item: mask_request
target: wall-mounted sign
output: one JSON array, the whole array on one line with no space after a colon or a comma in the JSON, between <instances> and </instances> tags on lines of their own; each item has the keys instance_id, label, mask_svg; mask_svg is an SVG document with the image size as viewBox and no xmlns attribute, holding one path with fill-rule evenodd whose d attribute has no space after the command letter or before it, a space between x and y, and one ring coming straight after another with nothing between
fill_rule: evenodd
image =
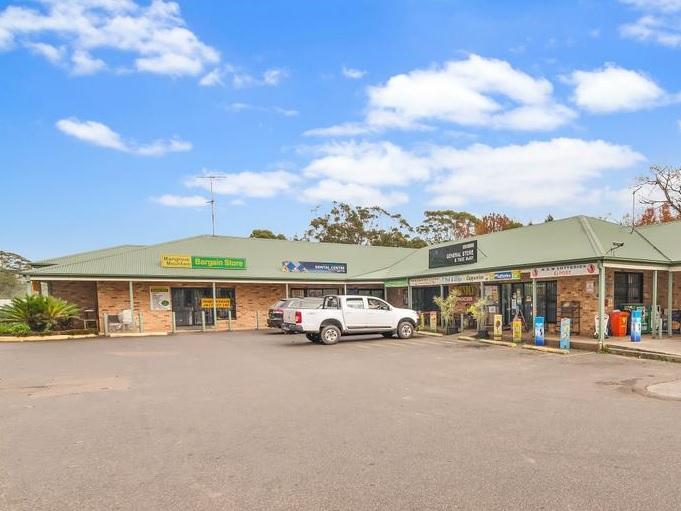
<instances>
[{"instance_id":1,"label":"wall-mounted sign","mask_svg":"<svg viewBox=\"0 0 681 511\"><path fill-rule=\"evenodd\" d=\"M166 311L171 310L171 297L170 288L166 286L150 286L150 306L151 310L156 311Z\"/></svg>"},{"instance_id":2,"label":"wall-mounted sign","mask_svg":"<svg viewBox=\"0 0 681 511\"><path fill-rule=\"evenodd\" d=\"M171 255L161 254L161 267L172 268L199 269L214 269L237 270L246 269L246 259L241 258L210 256L176 255Z\"/></svg>"},{"instance_id":3,"label":"wall-mounted sign","mask_svg":"<svg viewBox=\"0 0 681 511\"><path fill-rule=\"evenodd\" d=\"M384 284L386 288L390 288L407 287L408 285L408 281L407 277L402 279L397 279L385 281Z\"/></svg>"},{"instance_id":4,"label":"wall-mounted sign","mask_svg":"<svg viewBox=\"0 0 681 511\"><path fill-rule=\"evenodd\" d=\"M533 268L530 273L531 278L550 278L576 276L587 275L598 275L599 271L597 265L590 263L584 264L576 264L560 265L545 267Z\"/></svg>"},{"instance_id":5,"label":"wall-mounted sign","mask_svg":"<svg viewBox=\"0 0 681 511\"><path fill-rule=\"evenodd\" d=\"M411 286L418 287L465 283L513 280L517 280L521 278L521 272L518 270L505 271L482 273L459 275L454 275L431 277L426 277L411 279L409 282Z\"/></svg>"},{"instance_id":6,"label":"wall-mounted sign","mask_svg":"<svg viewBox=\"0 0 681 511\"><path fill-rule=\"evenodd\" d=\"M347 273L347 263L318 262L298 261L283 261L281 269L285 272L301 272L324 273Z\"/></svg>"},{"instance_id":7,"label":"wall-mounted sign","mask_svg":"<svg viewBox=\"0 0 681 511\"><path fill-rule=\"evenodd\" d=\"M434 268L459 265L477 263L477 240L474 240L435 248L429 250L429 268Z\"/></svg>"},{"instance_id":8,"label":"wall-mounted sign","mask_svg":"<svg viewBox=\"0 0 681 511\"><path fill-rule=\"evenodd\" d=\"M231 308L231 298L216 298L215 303L216 308L223 309L227 309ZM201 298L201 309L213 309L213 298Z\"/></svg>"}]
</instances>

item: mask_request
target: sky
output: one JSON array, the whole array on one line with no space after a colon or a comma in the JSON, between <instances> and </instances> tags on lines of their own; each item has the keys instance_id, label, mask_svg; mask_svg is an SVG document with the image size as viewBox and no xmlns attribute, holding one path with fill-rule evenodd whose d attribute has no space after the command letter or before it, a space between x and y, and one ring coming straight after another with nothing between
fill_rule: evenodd
<instances>
[{"instance_id":1,"label":"sky","mask_svg":"<svg viewBox=\"0 0 681 511\"><path fill-rule=\"evenodd\" d=\"M292 236L303 232L311 219L335 201L386 207L418 225L427 209L456 209L478 214L501 212L523 222L585 214L618 220L631 209L631 185L652 165L679 165L681 140L681 0L476 1L432 0L304 0L278 1L17 0L0 3L0 248L36 259L127 243L149 244L211 232L208 183L202 176L215 175L217 234L246 236L255 228L266 228Z\"/></svg>"}]
</instances>

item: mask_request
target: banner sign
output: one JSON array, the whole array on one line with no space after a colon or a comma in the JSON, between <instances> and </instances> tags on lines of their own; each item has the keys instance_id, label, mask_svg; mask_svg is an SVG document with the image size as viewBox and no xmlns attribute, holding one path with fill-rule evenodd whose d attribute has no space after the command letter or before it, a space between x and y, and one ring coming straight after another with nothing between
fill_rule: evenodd
<instances>
[{"instance_id":1,"label":"banner sign","mask_svg":"<svg viewBox=\"0 0 681 511\"><path fill-rule=\"evenodd\" d=\"M343 263L319 262L295 261L282 261L282 265L281 270L284 272L301 272L324 273L347 273L347 264Z\"/></svg>"},{"instance_id":2,"label":"banner sign","mask_svg":"<svg viewBox=\"0 0 681 511\"><path fill-rule=\"evenodd\" d=\"M632 310L631 315L630 338L632 342L641 342L642 320L642 310Z\"/></svg>"},{"instance_id":3,"label":"banner sign","mask_svg":"<svg viewBox=\"0 0 681 511\"><path fill-rule=\"evenodd\" d=\"M167 268L204 269L214 269L237 270L246 269L246 259L242 258L207 256L179 255L167 255L161 254L161 266Z\"/></svg>"},{"instance_id":4,"label":"banner sign","mask_svg":"<svg viewBox=\"0 0 681 511\"><path fill-rule=\"evenodd\" d=\"M510 280L517 280L521 278L521 272L518 270L511 270L509 271L503 271L486 273L482 273L459 275L454 275L431 277L416 278L409 281L410 285L416 287L432 286L452 284L456 284L476 282L484 282Z\"/></svg>"},{"instance_id":5,"label":"banner sign","mask_svg":"<svg viewBox=\"0 0 681 511\"><path fill-rule=\"evenodd\" d=\"M495 314L494 317L494 333L493 335L495 340L502 340L502 327L503 323L501 314Z\"/></svg>"},{"instance_id":6,"label":"banner sign","mask_svg":"<svg viewBox=\"0 0 681 511\"><path fill-rule=\"evenodd\" d=\"M523 324L521 319L517 317L512 321L513 338L513 342L520 343L522 340L522 328Z\"/></svg>"},{"instance_id":7,"label":"banner sign","mask_svg":"<svg viewBox=\"0 0 681 511\"><path fill-rule=\"evenodd\" d=\"M465 242L434 248L429 250L429 268L435 268L476 263L477 261L477 240Z\"/></svg>"},{"instance_id":8,"label":"banner sign","mask_svg":"<svg viewBox=\"0 0 681 511\"><path fill-rule=\"evenodd\" d=\"M408 285L408 281L407 277L402 279L397 279L386 281L384 282L384 286L387 288L392 288L407 287Z\"/></svg>"},{"instance_id":9,"label":"banner sign","mask_svg":"<svg viewBox=\"0 0 681 511\"><path fill-rule=\"evenodd\" d=\"M540 316L536 316L534 321L535 341L535 345L539 346L543 346L545 342L544 341L544 317Z\"/></svg>"},{"instance_id":10,"label":"banner sign","mask_svg":"<svg viewBox=\"0 0 681 511\"><path fill-rule=\"evenodd\" d=\"M231 309L231 298L216 298L215 303L216 308L223 309ZM201 309L213 309L213 298L201 298Z\"/></svg>"},{"instance_id":11,"label":"banner sign","mask_svg":"<svg viewBox=\"0 0 681 511\"><path fill-rule=\"evenodd\" d=\"M560 338L559 345L560 349L570 349L571 324L571 318L562 318L560 324Z\"/></svg>"},{"instance_id":12,"label":"banner sign","mask_svg":"<svg viewBox=\"0 0 681 511\"><path fill-rule=\"evenodd\" d=\"M535 279L540 278L550 278L576 276L587 275L598 275L599 271L597 265L590 263L584 264L577 264L561 265L546 267L533 268L530 273L531 278Z\"/></svg>"},{"instance_id":13,"label":"banner sign","mask_svg":"<svg viewBox=\"0 0 681 511\"><path fill-rule=\"evenodd\" d=\"M150 286L150 306L151 310L156 311L166 311L171 310L171 301L170 288L165 286Z\"/></svg>"}]
</instances>

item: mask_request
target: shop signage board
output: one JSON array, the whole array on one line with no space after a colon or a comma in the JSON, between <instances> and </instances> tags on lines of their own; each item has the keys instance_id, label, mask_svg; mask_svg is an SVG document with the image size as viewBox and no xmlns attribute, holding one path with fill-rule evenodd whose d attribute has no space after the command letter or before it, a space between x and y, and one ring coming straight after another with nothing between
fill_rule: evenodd
<instances>
[{"instance_id":1,"label":"shop signage board","mask_svg":"<svg viewBox=\"0 0 681 511\"><path fill-rule=\"evenodd\" d=\"M517 317L512 321L513 338L513 342L514 342L518 343L522 341L522 328L523 324L521 319Z\"/></svg>"},{"instance_id":2,"label":"shop signage board","mask_svg":"<svg viewBox=\"0 0 681 511\"><path fill-rule=\"evenodd\" d=\"M246 270L246 258L241 258L214 256L175 255L161 254L161 266L167 268L203 269Z\"/></svg>"},{"instance_id":3,"label":"shop signage board","mask_svg":"<svg viewBox=\"0 0 681 511\"><path fill-rule=\"evenodd\" d=\"M407 277L402 279L397 279L385 281L384 284L386 288L394 288L407 287L408 285L408 281Z\"/></svg>"},{"instance_id":4,"label":"shop signage board","mask_svg":"<svg viewBox=\"0 0 681 511\"><path fill-rule=\"evenodd\" d=\"M284 272L290 272L297 273L301 272L324 273L347 273L347 263L323 262L295 261L282 261L282 265L281 270Z\"/></svg>"},{"instance_id":5,"label":"shop signage board","mask_svg":"<svg viewBox=\"0 0 681 511\"><path fill-rule=\"evenodd\" d=\"M642 320L642 310L632 310L631 317L630 338L632 342L641 342Z\"/></svg>"},{"instance_id":6,"label":"shop signage board","mask_svg":"<svg viewBox=\"0 0 681 511\"><path fill-rule=\"evenodd\" d=\"M231 298L216 298L215 302L215 307L221 309L227 309L231 308ZM201 309L213 309L213 298L201 298Z\"/></svg>"},{"instance_id":7,"label":"shop signage board","mask_svg":"<svg viewBox=\"0 0 681 511\"><path fill-rule=\"evenodd\" d=\"M170 288L166 286L150 286L150 307L152 311L166 311L171 310L171 297Z\"/></svg>"},{"instance_id":8,"label":"shop signage board","mask_svg":"<svg viewBox=\"0 0 681 511\"><path fill-rule=\"evenodd\" d=\"M578 264L558 265L554 266L533 268L530 273L531 278L535 279L540 278L550 278L575 276L592 275L598 275L599 271L597 265L593 263L587 263L583 264Z\"/></svg>"},{"instance_id":9,"label":"shop signage board","mask_svg":"<svg viewBox=\"0 0 681 511\"><path fill-rule=\"evenodd\" d=\"M543 316L536 316L534 323L535 341L535 345L539 346L543 346L545 342L544 335L545 334L544 327L545 325Z\"/></svg>"},{"instance_id":10,"label":"shop signage board","mask_svg":"<svg viewBox=\"0 0 681 511\"><path fill-rule=\"evenodd\" d=\"M502 327L503 323L502 316L501 314L495 314L494 317L494 339L497 340L501 340L502 338Z\"/></svg>"},{"instance_id":11,"label":"shop signage board","mask_svg":"<svg viewBox=\"0 0 681 511\"><path fill-rule=\"evenodd\" d=\"M571 325L571 318L562 318L560 324L560 338L559 345L560 349L570 349Z\"/></svg>"},{"instance_id":12,"label":"shop signage board","mask_svg":"<svg viewBox=\"0 0 681 511\"><path fill-rule=\"evenodd\" d=\"M474 240L435 248L429 250L429 268L435 268L460 265L477 263L477 240Z\"/></svg>"},{"instance_id":13,"label":"shop signage board","mask_svg":"<svg viewBox=\"0 0 681 511\"><path fill-rule=\"evenodd\" d=\"M453 275L432 277L414 278L409 281L410 285L416 287L432 286L452 284L460 284L464 283L512 280L517 280L521 278L521 274L519 270L504 271L458 275Z\"/></svg>"}]
</instances>

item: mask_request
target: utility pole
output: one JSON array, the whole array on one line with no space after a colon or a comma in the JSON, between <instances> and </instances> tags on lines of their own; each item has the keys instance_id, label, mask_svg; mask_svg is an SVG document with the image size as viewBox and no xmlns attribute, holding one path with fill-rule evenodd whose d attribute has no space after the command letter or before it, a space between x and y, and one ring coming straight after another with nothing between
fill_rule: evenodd
<instances>
[{"instance_id":1,"label":"utility pole","mask_svg":"<svg viewBox=\"0 0 681 511\"><path fill-rule=\"evenodd\" d=\"M641 184L633 188L632 195L632 206L631 223L632 221L631 232L633 233L635 229L635 197L637 192L641 190L641 188L645 185Z\"/></svg>"},{"instance_id":2,"label":"utility pole","mask_svg":"<svg viewBox=\"0 0 681 511\"><path fill-rule=\"evenodd\" d=\"M211 216L212 232L212 236L215 236L215 208L214 185L214 181L217 179L223 179L227 176L209 175L204 176L200 176L196 179L208 179L210 184L210 191L211 199L206 203L211 205Z\"/></svg>"}]
</instances>

